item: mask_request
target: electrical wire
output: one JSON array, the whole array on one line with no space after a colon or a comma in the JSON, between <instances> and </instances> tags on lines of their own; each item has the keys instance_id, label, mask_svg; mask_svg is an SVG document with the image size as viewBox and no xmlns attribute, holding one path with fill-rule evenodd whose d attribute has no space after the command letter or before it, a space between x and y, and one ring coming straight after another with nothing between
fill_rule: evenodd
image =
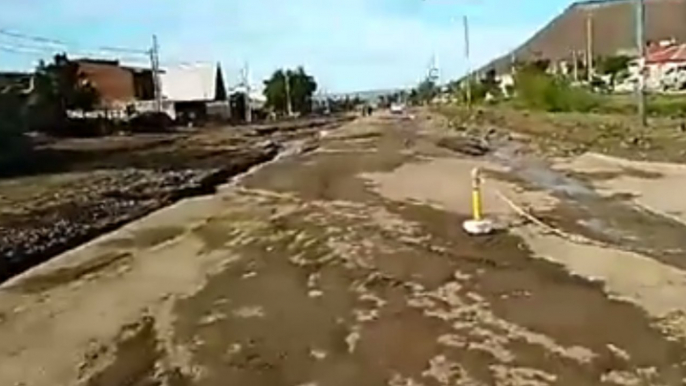
<instances>
[{"instance_id":1,"label":"electrical wire","mask_svg":"<svg viewBox=\"0 0 686 386\"><path fill-rule=\"evenodd\" d=\"M0 28L0 37L11 38L14 40L0 39L0 51L12 54L35 56L53 55L59 53L66 53L70 56L83 57L105 57L110 60L118 60L121 62L127 62L138 63L149 60L151 51L124 47L98 46L91 49L85 49L75 44L71 44L66 41L18 32L4 28ZM161 61L164 66L190 66L195 65L198 63L188 61L168 59ZM120 54L127 54L125 57Z\"/></svg>"},{"instance_id":2,"label":"electrical wire","mask_svg":"<svg viewBox=\"0 0 686 386\"><path fill-rule=\"evenodd\" d=\"M0 40L0 44L4 45L6 47L10 47L10 48L26 50L26 49L38 52L51 53L62 50L61 48L41 46L30 44L26 44L22 42L17 42Z\"/></svg>"},{"instance_id":3,"label":"electrical wire","mask_svg":"<svg viewBox=\"0 0 686 386\"><path fill-rule=\"evenodd\" d=\"M2 51L8 53L24 55L33 56L35 57L40 56L44 56L45 54L44 52L32 51L34 52L24 50L19 47L19 48L2 44L1 42L0 44L0 51Z\"/></svg>"},{"instance_id":4,"label":"electrical wire","mask_svg":"<svg viewBox=\"0 0 686 386\"><path fill-rule=\"evenodd\" d=\"M0 35L0 46L5 53L15 54L39 57L51 56L61 53L67 53L70 57L83 58L101 58L104 60L116 60L120 62L127 62L140 64L142 62L147 62L149 56L134 56L129 53L123 55L101 50L97 51L73 50L67 50L62 47L28 44L24 42L6 41Z\"/></svg>"},{"instance_id":5,"label":"electrical wire","mask_svg":"<svg viewBox=\"0 0 686 386\"><path fill-rule=\"evenodd\" d=\"M0 28L0 34L9 37L31 41L44 44L49 44L53 46L62 46L67 48L74 45L60 40L38 36L30 35L18 32L10 31L4 28ZM145 55L149 55L149 50L145 50L121 47L99 46L92 48L102 51Z\"/></svg>"}]
</instances>

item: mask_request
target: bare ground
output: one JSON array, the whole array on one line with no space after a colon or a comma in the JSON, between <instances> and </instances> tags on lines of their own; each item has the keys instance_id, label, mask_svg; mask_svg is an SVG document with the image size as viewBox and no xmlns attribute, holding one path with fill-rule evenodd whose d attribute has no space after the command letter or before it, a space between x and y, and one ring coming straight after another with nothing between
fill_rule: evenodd
<instances>
[{"instance_id":1,"label":"bare ground","mask_svg":"<svg viewBox=\"0 0 686 386\"><path fill-rule=\"evenodd\" d=\"M291 141L304 138L315 138L319 129L332 129L345 122L347 117L303 120L266 125L222 128L185 132L150 134L84 139L59 139L40 145L23 161L0 171L11 178L0 178L0 282L75 246L185 197L214 192L216 186L231 178L273 158Z\"/></svg>"},{"instance_id":2,"label":"bare ground","mask_svg":"<svg viewBox=\"0 0 686 386\"><path fill-rule=\"evenodd\" d=\"M654 250L662 247L681 248L676 238L635 235L629 248L602 232L617 226L601 227L595 234L576 224L589 216L575 212L552 224L578 238L565 238L523 221L497 194L504 194L547 221L570 206L622 214L641 200L639 181L664 181L663 174L637 163L626 175L613 159L604 165L605 186L590 177L578 184L596 194L598 202L579 200L572 187L560 193L558 187L578 183L551 179L528 160L512 156L504 164L496 151L482 157L464 156L461 146L446 146L445 137L454 137L440 119L422 114L415 121L384 116L362 119L323 135L318 150L280 159L220 188L216 194L183 201L85 245L7 282L0 290L0 384L15 385L539 385L682 385L686 376L685 327L678 316L686 310L686 278L678 258L665 260ZM477 166L491 170L485 193L488 212L504 228L490 237L472 238L462 233L461 224L469 212L469 171ZM551 164L552 173L589 173L597 164ZM648 218L638 214L617 231L645 231L668 218L654 213L656 223L642 228L636 225ZM634 195L615 208L614 193L628 194L623 177L633 180ZM678 212L669 221L675 235L684 233ZM655 212L675 207L661 201Z\"/></svg>"}]
</instances>

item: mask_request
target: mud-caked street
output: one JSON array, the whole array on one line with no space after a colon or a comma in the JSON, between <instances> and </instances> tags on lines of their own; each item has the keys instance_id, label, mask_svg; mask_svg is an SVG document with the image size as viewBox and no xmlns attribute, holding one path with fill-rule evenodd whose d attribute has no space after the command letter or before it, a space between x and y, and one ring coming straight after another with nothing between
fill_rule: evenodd
<instances>
[{"instance_id":1,"label":"mud-caked street","mask_svg":"<svg viewBox=\"0 0 686 386\"><path fill-rule=\"evenodd\" d=\"M686 169L675 165L643 164L590 154L540 165L510 153L514 143L494 141L484 156L444 145L456 136L439 118L422 112L415 117L380 114L359 119L334 130L319 132L317 149L288 152L223 186L213 195L186 199L66 253L0 286L0 386L233 385L277 386L410 385L683 385L686 380L686 244L685 205L660 199L657 189L674 189L686 175ZM489 236L469 237L461 225L470 216L471 170L479 166L487 176L484 188L485 214L496 222L498 231ZM661 235L650 236L650 230L662 229Z\"/></svg>"}]
</instances>

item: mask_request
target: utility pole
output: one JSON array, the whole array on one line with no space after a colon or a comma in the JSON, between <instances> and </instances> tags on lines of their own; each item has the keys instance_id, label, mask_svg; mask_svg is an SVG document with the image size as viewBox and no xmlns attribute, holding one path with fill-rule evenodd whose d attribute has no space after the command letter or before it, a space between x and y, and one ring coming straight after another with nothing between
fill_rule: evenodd
<instances>
[{"instance_id":1,"label":"utility pole","mask_svg":"<svg viewBox=\"0 0 686 386\"><path fill-rule=\"evenodd\" d=\"M636 42L638 51L639 65L639 70L638 83L636 92L637 102L637 110L641 125L645 127L647 125L645 89L646 54L645 43L645 4L643 0L635 0L636 12Z\"/></svg>"},{"instance_id":2,"label":"utility pole","mask_svg":"<svg viewBox=\"0 0 686 386\"><path fill-rule=\"evenodd\" d=\"M514 51L513 52L510 57L510 73L513 74L515 73L517 64L517 60Z\"/></svg>"},{"instance_id":3,"label":"utility pole","mask_svg":"<svg viewBox=\"0 0 686 386\"><path fill-rule=\"evenodd\" d=\"M593 59L593 16L591 12L588 12L586 20L586 40L587 48L586 46L587 64L587 80L589 83L592 81L594 72L593 69L594 68Z\"/></svg>"},{"instance_id":4,"label":"utility pole","mask_svg":"<svg viewBox=\"0 0 686 386\"><path fill-rule=\"evenodd\" d=\"M578 76L579 75L577 51L575 50L572 51L573 69L573 79L575 83L579 81Z\"/></svg>"},{"instance_id":5,"label":"utility pole","mask_svg":"<svg viewBox=\"0 0 686 386\"><path fill-rule=\"evenodd\" d=\"M325 88L321 87L318 93L319 93L319 97L322 104L323 104L325 114L326 113L330 113L330 106L329 101L328 94Z\"/></svg>"},{"instance_id":6,"label":"utility pole","mask_svg":"<svg viewBox=\"0 0 686 386\"><path fill-rule=\"evenodd\" d=\"M466 82L467 80L466 92L468 108L471 109L472 103L471 77L470 56L470 43L469 28L468 17L463 15L464 35L464 43L465 51L464 51L466 63Z\"/></svg>"},{"instance_id":7,"label":"utility pole","mask_svg":"<svg viewBox=\"0 0 686 386\"><path fill-rule=\"evenodd\" d=\"M150 56L152 73L154 94L155 104L155 110L158 114L162 112L162 106L161 83L160 79L159 52L159 47L157 37L156 35L153 35L152 40L153 45L150 51Z\"/></svg>"},{"instance_id":8,"label":"utility pole","mask_svg":"<svg viewBox=\"0 0 686 386\"><path fill-rule=\"evenodd\" d=\"M437 65L437 61L435 53L431 55L431 58L428 73L428 79L434 83L437 84L441 81L440 80L439 70Z\"/></svg>"},{"instance_id":9,"label":"utility pole","mask_svg":"<svg viewBox=\"0 0 686 386\"><path fill-rule=\"evenodd\" d=\"M242 81L246 90L245 99L245 115L246 123L250 124L252 121L252 117L251 94L251 88L250 81L249 66L246 61L243 72L243 77Z\"/></svg>"},{"instance_id":10,"label":"utility pole","mask_svg":"<svg viewBox=\"0 0 686 386\"><path fill-rule=\"evenodd\" d=\"M290 78L288 70L286 70L284 74L285 76L285 84L286 100L287 116L290 117L293 115L292 109L292 105L290 87Z\"/></svg>"}]
</instances>

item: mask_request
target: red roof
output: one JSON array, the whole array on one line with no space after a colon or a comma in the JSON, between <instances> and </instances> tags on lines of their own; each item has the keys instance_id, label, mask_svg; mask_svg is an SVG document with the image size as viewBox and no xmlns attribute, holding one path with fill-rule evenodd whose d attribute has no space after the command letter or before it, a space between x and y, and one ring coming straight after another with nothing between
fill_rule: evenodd
<instances>
[{"instance_id":1,"label":"red roof","mask_svg":"<svg viewBox=\"0 0 686 386\"><path fill-rule=\"evenodd\" d=\"M663 63L686 62L686 44L677 44L664 47L648 47L646 58L646 62L650 64Z\"/></svg>"}]
</instances>

